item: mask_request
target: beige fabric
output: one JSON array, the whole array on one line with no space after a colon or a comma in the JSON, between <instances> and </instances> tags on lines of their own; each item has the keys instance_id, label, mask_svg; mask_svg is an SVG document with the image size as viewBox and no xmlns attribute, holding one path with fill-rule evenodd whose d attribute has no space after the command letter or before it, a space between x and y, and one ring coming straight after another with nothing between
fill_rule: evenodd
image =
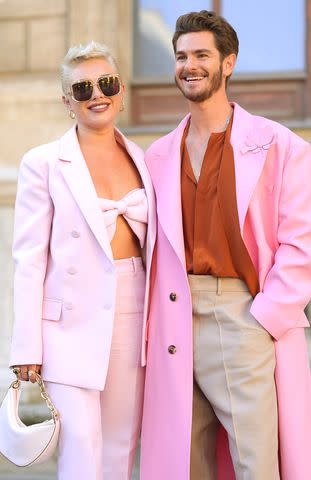
<instances>
[{"instance_id":1,"label":"beige fabric","mask_svg":"<svg viewBox=\"0 0 311 480\"><path fill-rule=\"evenodd\" d=\"M231 278L217 279L211 276L197 275L189 275L189 281L192 294L194 341L194 389L191 461L191 480L216 480L215 444L220 421L228 433L229 445L237 480L279 480L278 458L277 405L274 378L275 361L273 340L270 335L255 319L249 312L252 297L243 281Z\"/></svg>"}]
</instances>

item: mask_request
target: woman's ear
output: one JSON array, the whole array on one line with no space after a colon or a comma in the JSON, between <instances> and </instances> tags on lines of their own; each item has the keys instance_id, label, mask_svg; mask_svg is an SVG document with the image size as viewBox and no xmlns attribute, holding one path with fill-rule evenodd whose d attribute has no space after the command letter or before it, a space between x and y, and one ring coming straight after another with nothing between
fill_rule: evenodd
<instances>
[{"instance_id":1,"label":"woman's ear","mask_svg":"<svg viewBox=\"0 0 311 480\"><path fill-rule=\"evenodd\" d=\"M70 109L70 103L68 99L64 94L62 97L62 100L66 108Z\"/></svg>"}]
</instances>

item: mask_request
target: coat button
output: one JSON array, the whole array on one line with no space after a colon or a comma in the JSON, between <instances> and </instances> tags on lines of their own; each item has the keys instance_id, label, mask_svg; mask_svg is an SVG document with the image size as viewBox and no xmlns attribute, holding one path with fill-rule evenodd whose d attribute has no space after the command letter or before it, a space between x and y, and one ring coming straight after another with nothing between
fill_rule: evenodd
<instances>
[{"instance_id":1,"label":"coat button","mask_svg":"<svg viewBox=\"0 0 311 480\"><path fill-rule=\"evenodd\" d=\"M176 293L175 292L171 292L169 296L170 300L174 302L176 301L177 297Z\"/></svg>"},{"instance_id":2,"label":"coat button","mask_svg":"<svg viewBox=\"0 0 311 480\"><path fill-rule=\"evenodd\" d=\"M71 275L75 275L77 272L76 268L74 267L70 267L67 269L67 273Z\"/></svg>"},{"instance_id":3,"label":"coat button","mask_svg":"<svg viewBox=\"0 0 311 480\"><path fill-rule=\"evenodd\" d=\"M80 233L78 231L74 230L71 232L71 236L75 238L79 238L80 237Z\"/></svg>"},{"instance_id":4,"label":"coat button","mask_svg":"<svg viewBox=\"0 0 311 480\"><path fill-rule=\"evenodd\" d=\"M168 352L171 354L175 354L177 351L177 349L175 345L170 345L168 348Z\"/></svg>"},{"instance_id":5,"label":"coat button","mask_svg":"<svg viewBox=\"0 0 311 480\"><path fill-rule=\"evenodd\" d=\"M73 304L69 302L65 304L65 308L68 310L72 310L73 308Z\"/></svg>"}]
</instances>

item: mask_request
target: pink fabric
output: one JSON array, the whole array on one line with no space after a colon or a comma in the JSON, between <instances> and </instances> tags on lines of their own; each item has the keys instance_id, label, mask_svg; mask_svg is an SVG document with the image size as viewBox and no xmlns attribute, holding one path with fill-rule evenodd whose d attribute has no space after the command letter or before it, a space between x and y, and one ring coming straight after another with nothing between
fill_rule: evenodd
<instances>
[{"instance_id":1,"label":"pink fabric","mask_svg":"<svg viewBox=\"0 0 311 480\"><path fill-rule=\"evenodd\" d=\"M122 215L138 238L142 249L144 247L147 227L148 213L148 207L146 194L144 189L140 189L136 189L131 191L121 199L116 201L99 197L99 203L104 215L104 219L109 239L111 241L115 235L117 218L120 215Z\"/></svg>"},{"instance_id":2,"label":"pink fabric","mask_svg":"<svg viewBox=\"0 0 311 480\"><path fill-rule=\"evenodd\" d=\"M58 480L130 480L134 458L141 427L142 406L145 368L140 366L141 346L141 337L143 325L143 315L145 288L145 274L141 259L134 258L115 261L117 276L117 289L116 308L108 371L104 390L85 389L54 383L47 383L48 390L61 415L61 427L58 462ZM87 363L90 369L95 367Z\"/></svg>"},{"instance_id":3,"label":"pink fabric","mask_svg":"<svg viewBox=\"0 0 311 480\"><path fill-rule=\"evenodd\" d=\"M258 116L253 116L235 104L231 141L234 153L236 180L237 203L241 233L259 276L261 292L254 299L251 312L275 339L277 393L278 397L281 471L281 480L306 480L311 478L311 458L309 452L311 441L311 381L303 328L309 325L302 310L311 297L311 191L302 180L311 178L311 150L310 145L281 125ZM180 141L189 116L187 116L175 130L152 145L146 155L146 161L156 190L158 219L158 239L154 267L154 284L149 318L148 351L142 439L141 480L168 480L172 478L188 480L189 476L192 400L192 307L185 266L180 191ZM224 459L219 476L219 480L228 480L232 475L226 449L219 450L219 457ZM172 356L167 349L172 344L176 346L176 353ZM176 301L170 301L170 292L176 293Z\"/></svg>"},{"instance_id":4,"label":"pink fabric","mask_svg":"<svg viewBox=\"0 0 311 480\"><path fill-rule=\"evenodd\" d=\"M20 167L15 210L15 223L13 247L13 254L15 265L14 294L14 328L12 342L10 364L43 364L42 375L47 381L100 390L104 388L108 366L115 310L116 276L111 246L92 179L79 145L75 126L57 141L37 147L26 153ZM148 224L144 262L146 266L146 291L143 316L142 347L142 364L145 364L145 335L149 298L150 269L156 233L155 204L153 189L142 150L116 130L114 135L125 148L139 172L148 201Z\"/></svg>"}]
</instances>

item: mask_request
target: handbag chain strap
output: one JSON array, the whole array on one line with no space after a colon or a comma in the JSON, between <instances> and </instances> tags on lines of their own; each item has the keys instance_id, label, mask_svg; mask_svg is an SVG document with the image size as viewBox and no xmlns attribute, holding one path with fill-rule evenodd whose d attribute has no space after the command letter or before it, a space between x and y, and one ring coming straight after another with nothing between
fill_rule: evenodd
<instances>
[{"instance_id":1,"label":"handbag chain strap","mask_svg":"<svg viewBox=\"0 0 311 480\"><path fill-rule=\"evenodd\" d=\"M59 417L59 413L56 408L51 399L47 391L42 378L37 372L36 374L36 381L40 389L41 396L45 401L47 406L51 412L54 420L55 422ZM20 388L21 384L21 380L18 378L12 382L11 387L15 389L16 389Z\"/></svg>"}]
</instances>

